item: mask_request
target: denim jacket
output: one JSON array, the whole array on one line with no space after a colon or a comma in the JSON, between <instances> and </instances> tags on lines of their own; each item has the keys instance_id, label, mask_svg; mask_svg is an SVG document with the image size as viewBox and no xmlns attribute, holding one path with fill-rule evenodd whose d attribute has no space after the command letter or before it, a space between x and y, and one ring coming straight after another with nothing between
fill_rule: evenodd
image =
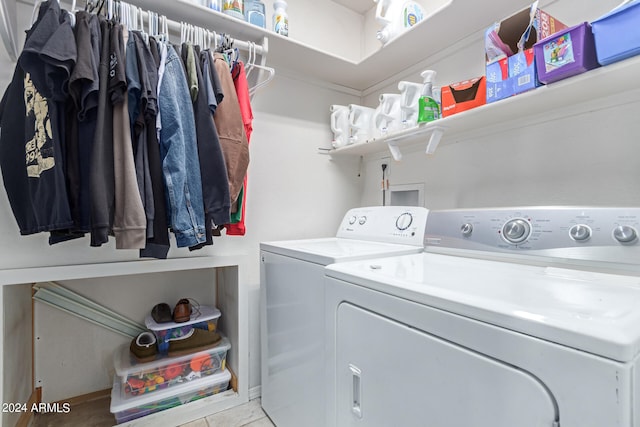
<instances>
[{"instance_id":1,"label":"denim jacket","mask_svg":"<svg viewBox=\"0 0 640 427\"><path fill-rule=\"evenodd\" d=\"M178 247L191 247L206 241L201 175L196 142L196 131L192 104L181 60L173 47L169 44L167 54L165 70L160 89L158 102L162 120L162 127L160 133L160 147L162 166L165 183L170 225L175 235Z\"/></svg>"}]
</instances>

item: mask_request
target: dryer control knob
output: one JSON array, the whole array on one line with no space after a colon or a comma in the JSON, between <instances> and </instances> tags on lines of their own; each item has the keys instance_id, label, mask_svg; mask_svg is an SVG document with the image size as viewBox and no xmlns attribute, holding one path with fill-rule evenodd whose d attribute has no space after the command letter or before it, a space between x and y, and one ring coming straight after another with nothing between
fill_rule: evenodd
<instances>
[{"instance_id":1,"label":"dryer control knob","mask_svg":"<svg viewBox=\"0 0 640 427\"><path fill-rule=\"evenodd\" d=\"M569 231L569 235L574 241L581 242L588 240L591 237L592 231L590 227L586 225L582 224L578 224L571 227Z\"/></svg>"},{"instance_id":2,"label":"dryer control knob","mask_svg":"<svg viewBox=\"0 0 640 427\"><path fill-rule=\"evenodd\" d=\"M613 231L613 236L618 242L623 243L630 243L636 240L638 236L636 231L633 227L625 225L621 225L616 227Z\"/></svg>"},{"instance_id":3,"label":"dryer control knob","mask_svg":"<svg viewBox=\"0 0 640 427\"><path fill-rule=\"evenodd\" d=\"M524 241L529 237L531 230L530 225L527 220L518 218L507 221L502 228L502 234L504 239L508 242L514 244L520 243Z\"/></svg>"},{"instance_id":4,"label":"dryer control knob","mask_svg":"<svg viewBox=\"0 0 640 427\"><path fill-rule=\"evenodd\" d=\"M411 226L413 219L411 213L406 212L404 213L403 213L398 217L396 221L396 225L397 229L402 231L407 229Z\"/></svg>"},{"instance_id":5,"label":"dryer control knob","mask_svg":"<svg viewBox=\"0 0 640 427\"><path fill-rule=\"evenodd\" d=\"M468 237L472 235L473 229L473 225L469 223L466 223L461 226L461 233L464 237Z\"/></svg>"},{"instance_id":6,"label":"dryer control knob","mask_svg":"<svg viewBox=\"0 0 640 427\"><path fill-rule=\"evenodd\" d=\"M356 224L355 223L357 219L358 218L354 215L352 215L349 219L348 221L350 225Z\"/></svg>"},{"instance_id":7,"label":"dryer control knob","mask_svg":"<svg viewBox=\"0 0 640 427\"><path fill-rule=\"evenodd\" d=\"M366 223L367 219L367 217L366 216L362 216L358 219L358 223L361 225L364 225Z\"/></svg>"}]
</instances>

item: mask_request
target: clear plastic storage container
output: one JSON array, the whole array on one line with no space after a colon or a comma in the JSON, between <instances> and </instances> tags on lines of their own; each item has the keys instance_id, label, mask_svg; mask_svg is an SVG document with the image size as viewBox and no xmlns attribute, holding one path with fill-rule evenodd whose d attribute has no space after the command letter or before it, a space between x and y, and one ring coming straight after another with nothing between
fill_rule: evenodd
<instances>
[{"instance_id":1,"label":"clear plastic storage container","mask_svg":"<svg viewBox=\"0 0 640 427\"><path fill-rule=\"evenodd\" d=\"M110 411L115 417L118 424L126 422L154 413L175 407L213 395L227 390L231 378L231 374L227 369L215 375L203 378L152 394L133 397L128 399L123 399L121 390L122 384L117 378L112 389Z\"/></svg>"},{"instance_id":2,"label":"clear plastic storage container","mask_svg":"<svg viewBox=\"0 0 640 427\"><path fill-rule=\"evenodd\" d=\"M156 337L159 353L163 354L167 354L169 345L169 339L182 337L195 328L211 331L217 330L217 322L222 313L216 307L204 306L200 306L196 308L193 308L190 320L186 322L178 323L173 322L161 323L156 323L150 313L145 317L145 326L154 333Z\"/></svg>"},{"instance_id":3,"label":"clear plastic storage container","mask_svg":"<svg viewBox=\"0 0 640 427\"><path fill-rule=\"evenodd\" d=\"M129 399L133 397L148 394L155 394L161 391L172 389L201 378L211 376L225 370L227 353L231 346L229 340L223 336L221 342L214 348L182 356L174 357L159 356L156 360L139 364L131 354L128 345L124 345L115 352L114 359L114 366L116 373L116 381L120 384L121 399Z\"/></svg>"}]
</instances>

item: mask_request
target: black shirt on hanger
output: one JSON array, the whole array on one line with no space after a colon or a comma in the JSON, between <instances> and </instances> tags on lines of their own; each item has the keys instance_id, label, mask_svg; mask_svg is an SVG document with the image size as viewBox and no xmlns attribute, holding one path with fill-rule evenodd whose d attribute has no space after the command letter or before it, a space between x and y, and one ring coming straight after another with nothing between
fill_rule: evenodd
<instances>
[{"instance_id":1,"label":"black shirt on hanger","mask_svg":"<svg viewBox=\"0 0 640 427\"><path fill-rule=\"evenodd\" d=\"M115 184L114 179L113 126L113 111L109 95L111 34L111 24L104 17L99 16L102 39L99 70L99 98L96 129L93 150L91 158L91 174L90 178L91 198L91 246L100 246L108 241L108 237L113 224L114 212Z\"/></svg>"},{"instance_id":2,"label":"black shirt on hanger","mask_svg":"<svg viewBox=\"0 0 640 427\"><path fill-rule=\"evenodd\" d=\"M76 59L76 46L68 15L62 11L56 0L41 3L37 20L27 33L24 48L18 60L12 81L6 91L0 104L0 164L9 201L21 233L28 234L69 228L73 224L69 207L64 172L64 104L67 94L66 90L70 74Z\"/></svg>"}]
</instances>

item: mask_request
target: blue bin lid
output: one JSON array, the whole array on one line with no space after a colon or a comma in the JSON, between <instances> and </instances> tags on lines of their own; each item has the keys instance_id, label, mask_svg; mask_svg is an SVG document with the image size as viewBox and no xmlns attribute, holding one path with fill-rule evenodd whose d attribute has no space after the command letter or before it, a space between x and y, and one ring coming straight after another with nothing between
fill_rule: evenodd
<instances>
[{"instance_id":1,"label":"blue bin lid","mask_svg":"<svg viewBox=\"0 0 640 427\"><path fill-rule=\"evenodd\" d=\"M640 0L634 0L630 2L619 6L610 11L610 12L595 20L591 23L596 23L607 19L612 16L616 15L623 12L628 9L633 8L640 5Z\"/></svg>"}]
</instances>

